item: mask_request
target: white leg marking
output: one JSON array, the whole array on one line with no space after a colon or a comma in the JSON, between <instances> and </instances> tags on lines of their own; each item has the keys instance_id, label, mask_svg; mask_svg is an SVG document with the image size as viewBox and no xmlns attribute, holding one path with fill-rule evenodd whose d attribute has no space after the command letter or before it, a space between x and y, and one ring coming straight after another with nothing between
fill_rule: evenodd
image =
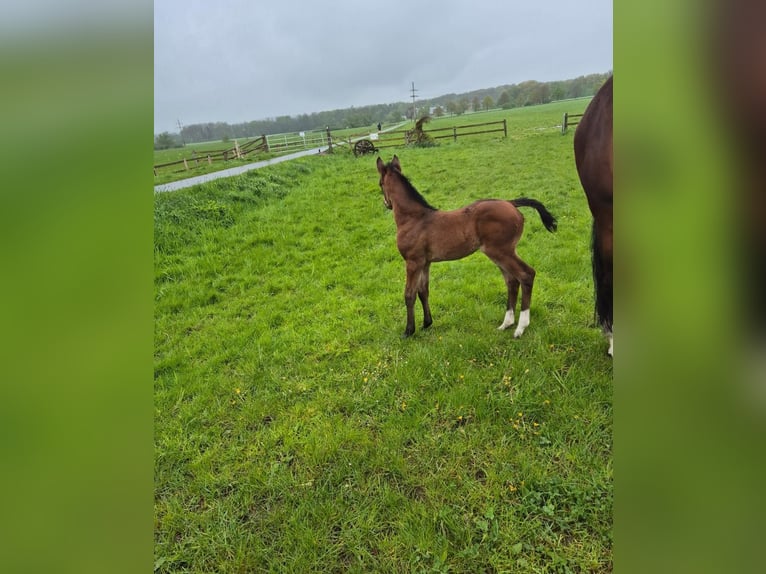
<instances>
[{"instance_id":1,"label":"white leg marking","mask_svg":"<svg viewBox=\"0 0 766 574\"><path fill-rule=\"evenodd\" d=\"M515 321L514 310L511 309L506 311L503 323L498 327L498 330L504 330L513 325Z\"/></svg>"},{"instance_id":2,"label":"white leg marking","mask_svg":"<svg viewBox=\"0 0 766 574\"><path fill-rule=\"evenodd\" d=\"M530 309L520 311L519 320L517 328L514 334L514 338L519 338L530 323Z\"/></svg>"},{"instance_id":3,"label":"white leg marking","mask_svg":"<svg viewBox=\"0 0 766 574\"><path fill-rule=\"evenodd\" d=\"M607 335L609 342L609 347L608 352L609 356L613 357L613 335L610 331Z\"/></svg>"}]
</instances>

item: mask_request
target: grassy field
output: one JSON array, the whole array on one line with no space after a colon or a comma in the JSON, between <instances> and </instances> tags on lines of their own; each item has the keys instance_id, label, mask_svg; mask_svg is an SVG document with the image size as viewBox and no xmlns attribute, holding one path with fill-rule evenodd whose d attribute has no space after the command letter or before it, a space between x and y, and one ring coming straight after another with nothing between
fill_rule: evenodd
<instances>
[{"instance_id":1,"label":"grassy field","mask_svg":"<svg viewBox=\"0 0 766 574\"><path fill-rule=\"evenodd\" d=\"M562 137L556 127L564 111L581 112L587 101L508 111L509 138L468 138L434 147L396 150L411 181L433 205L448 210L482 197L539 198L560 220L557 234L547 233L534 210L523 210L527 223L518 251L537 271L530 325L520 340L496 329L504 315L505 289L500 272L480 253L460 261L435 264L430 272L433 326L419 331L404 341L404 265L395 247L395 223L381 201L374 155L356 159L348 153L308 157L182 191L156 194L155 212L155 572L175 572L610 572L612 568L612 367L602 334L594 327L589 252L590 215L573 164L572 133Z\"/></svg>"},{"instance_id":2,"label":"grassy field","mask_svg":"<svg viewBox=\"0 0 766 574\"><path fill-rule=\"evenodd\" d=\"M426 126L427 130L506 120L515 130L526 129L554 129L560 124L564 112L575 113L582 112L590 98L558 102L542 106L509 110L493 110L432 119ZM204 158L206 152L233 148L234 140L225 143L220 141L187 144L185 147L154 151L154 164L159 165L185 159L189 160L189 170L181 164L157 169L153 184L157 185L222 170L272 158L281 154L257 152L240 159L221 160L208 164ZM352 128L333 130L332 135L336 144L340 143L339 153L352 153L346 142L350 138L366 137L378 129L374 125L366 128ZM382 129L391 128L399 131L412 128L413 122L407 122L403 125L397 124L384 124ZM257 138L237 138L238 142L241 146ZM194 151L201 157L198 162L191 160ZM550 125L540 125L541 120L554 123Z\"/></svg>"},{"instance_id":3,"label":"grassy field","mask_svg":"<svg viewBox=\"0 0 766 574\"><path fill-rule=\"evenodd\" d=\"M272 158L278 155L273 153L261 153L251 154L241 159L232 159L224 161L214 161L209 165L205 159L205 153L211 151L218 151L234 148L234 139L229 142L218 141L199 143L190 143L183 147L154 151L154 165L159 165L187 159L190 169L186 170L183 164L159 168L154 178L155 185L183 179ZM237 140L240 146L258 138L238 138ZM191 159L194 152L200 157L199 162L195 162Z\"/></svg>"}]
</instances>

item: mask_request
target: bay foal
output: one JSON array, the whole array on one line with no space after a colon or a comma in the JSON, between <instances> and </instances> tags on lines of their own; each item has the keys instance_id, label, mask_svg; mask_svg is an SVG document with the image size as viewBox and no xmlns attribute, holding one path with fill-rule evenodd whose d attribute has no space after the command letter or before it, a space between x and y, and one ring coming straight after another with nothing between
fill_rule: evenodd
<instances>
[{"instance_id":1,"label":"bay foal","mask_svg":"<svg viewBox=\"0 0 766 574\"><path fill-rule=\"evenodd\" d=\"M386 165L378 156L377 163L384 203L388 209L392 209L397 229L397 246L406 263L405 299L407 318L404 338L415 333L414 304L417 296L420 300L424 314L423 329L433 324L429 303L429 270L432 262L461 259L480 249L488 257L501 269L508 290L507 309L500 331L514 325L519 286L522 292L521 310L514 337L520 337L530 322L529 312L535 271L516 254L516 246L522 234L524 219L516 207L532 207L537 210L545 227L550 231L556 230L556 219L538 200L523 198L512 200L483 199L453 211L440 211L430 205L403 174L398 156L394 155L392 161Z\"/></svg>"}]
</instances>

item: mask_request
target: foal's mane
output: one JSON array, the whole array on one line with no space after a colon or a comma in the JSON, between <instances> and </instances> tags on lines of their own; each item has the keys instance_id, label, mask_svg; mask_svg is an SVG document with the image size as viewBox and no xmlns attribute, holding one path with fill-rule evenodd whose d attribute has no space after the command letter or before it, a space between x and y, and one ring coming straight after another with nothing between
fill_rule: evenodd
<instances>
[{"instance_id":1,"label":"foal's mane","mask_svg":"<svg viewBox=\"0 0 766 574\"><path fill-rule=\"evenodd\" d=\"M409 197L424 207L437 212L437 209L428 203L426 199L421 195L404 174L389 163L386 168L391 172L396 174L400 179Z\"/></svg>"}]
</instances>

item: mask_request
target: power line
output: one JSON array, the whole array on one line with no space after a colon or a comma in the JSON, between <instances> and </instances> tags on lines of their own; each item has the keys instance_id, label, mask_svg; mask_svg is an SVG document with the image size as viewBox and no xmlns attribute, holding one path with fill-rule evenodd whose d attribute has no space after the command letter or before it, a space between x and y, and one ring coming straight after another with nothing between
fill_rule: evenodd
<instances>
[{"instance_id":1,"label":"power line","mask_svg":"<svg viewBox=\"0 0 766 574\"><path fill-rule=\"evenodd\" d=\"M411 86L412 108L412 118L414 122L415 120L415 105L416 95L417 91L415 87L414 82L411 82Z\"/></svg>"},{"instance_id":2,"label":"power line","mask_svg":"<svg viewBox=\"0 0 766 574\"><path fill-rule=\"evenodd\" d=\"M177 123L179 130L179 134L181 138L182 144L184 147L185 145L185 144L183 136L183 131L182 133L183 127L181 123L179 118L178 120L177 118Z\"/></svg>"}]
</instances>

